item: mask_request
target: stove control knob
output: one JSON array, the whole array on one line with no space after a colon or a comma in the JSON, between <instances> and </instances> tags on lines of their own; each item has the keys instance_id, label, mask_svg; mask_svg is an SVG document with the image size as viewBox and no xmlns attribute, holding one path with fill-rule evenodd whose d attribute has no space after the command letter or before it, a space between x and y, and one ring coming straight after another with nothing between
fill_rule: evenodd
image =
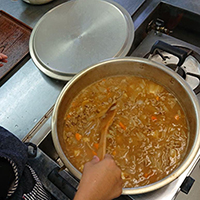
<instances>
[{"instance_id":1,"label":"stove control knob","mask_svg":"<svg viewBox=\"0 0 200 200\"><path fill-rule=\"evenodd\" d=\"M165 22L161 19L158 18L155 20L150 21L146 28L146 31L147 33L151 31L151 30L155 30L155 33L158 35L162 35L162 33L168 34L168 35L172 33L174 31L172 31L165 27Z\"/></svg>"},{"instance_id":2,"label":"stove control knob","mask_svg":"<svg viewBox=\"0 0 200 200\"><path fill-rule=\"evenodd\" d=\"M187 177L186 177L184 181L180 187L181 191L185 193L186 194L188 194L195 180L191 177L189 176Z\"/></svg>"}]
</instances>

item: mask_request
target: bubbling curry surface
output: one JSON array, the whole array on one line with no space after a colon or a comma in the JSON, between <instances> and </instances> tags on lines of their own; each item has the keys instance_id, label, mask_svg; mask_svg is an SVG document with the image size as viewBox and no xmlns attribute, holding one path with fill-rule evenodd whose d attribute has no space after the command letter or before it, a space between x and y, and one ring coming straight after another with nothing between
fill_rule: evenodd
<instances>
[{"instance_id":1,"label":"bubbling curry surface","mask_svg":"<svg viewBox=\"0 0 200 200\"><path fill-rule=\"evenodd\" d=\"M112 124L108 130L106 152L112 155L115 161L122 171L122 178L124 182L124 187L129 188L147 185L160 180L171 173L174 169L178 167L182 161L186 151L189 137L189 132L186 119L183 110L174 95L161 86L147 79L133 76L118 76L114 77L109 77L96 82L82 90L71 103L70 108L66 111L63 138L65 143L64 152L69 160L79 171L83 172L83 167L86 162L91 160L93 156L97 153L100 137L99 125L107 110L114 102L118 103L116 107L117 111Z\"/></svg>"}]
</instances>

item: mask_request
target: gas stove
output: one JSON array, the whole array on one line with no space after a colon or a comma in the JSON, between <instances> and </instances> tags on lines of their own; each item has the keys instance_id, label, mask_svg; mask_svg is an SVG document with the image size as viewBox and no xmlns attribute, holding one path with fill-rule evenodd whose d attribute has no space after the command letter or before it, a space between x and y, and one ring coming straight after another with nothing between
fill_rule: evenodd
<instances>
[{"instance_id":1,"label":"gas stove","mask_svg":"<svg viewBox=\"0 0 200 200\"><path fill-rule=\"evenodd\" d=\"M130 56L139 57L144 57L146 58L162 64L178 73L190 86L196 94L199 94L200 90L200 48L184 41L163 33L153 30L151 30L145 38L140 44L134 51ZM195 166L198 161L200 157L200 150L193 164L187 169L188 173L185 172L182 176L167 186L161 189L150 194L142 195L140 199L175 199L179 191L183 191L184 184L184 180L190 179L189 175ZM137 197L133 198L137 200Z\"/></svg>"},{"instance_id":2,"label":"gas stove","mask_svg":"<svg viewBox=\"0 0 200 200\"><path fill-rule=\"evenodd\" d=\"M200 88L200 48L188 43L178 39L165 34L160 35L160 32L158 35L155 31L151 31L148 35L138 47L130 56L142 57L141 56L162 64L168 67L173 70L177 73L189 84L197 95L200 91L199 86Z\"/></svg>"},{"instance_id":3,"label":"gas stove","mask_svg":"<svg viewBox=\"0 0 200 200\"><path fill-rule=\"evenodd\" d=\"M129 55L133 57L143 57L160 63L170 68L180 75L190 86L197 95L200 91L200 48L192 44L172 36L169 35L170 31L161 32L157 27L156 29L149 30L145 37L140 43ZM67 169L63 170L63 164L54 148L51 136L51 115L53 108L53 106L39 124L39 128L30 133L29 136L34 135L30 141L37 144L39 148L37 158L31 164L39 175L45 187L58 199L66 199L66 196L72 200L75 190L78 185L78 181L73 177ZM118 199L155 200L167 199L171 200L176 198L177 194L181 191L188 193L194 181L190 174L196 165L200 157L200 150L189 168L177 179L168 185L156 191L145 194L124 196L120 196ZM45 164L45 171L41 171L40 166ZM41 138L41 134L44 139L43 141ZM64 180L60 177L65 177Z\"/></svg>"}]
</instances>

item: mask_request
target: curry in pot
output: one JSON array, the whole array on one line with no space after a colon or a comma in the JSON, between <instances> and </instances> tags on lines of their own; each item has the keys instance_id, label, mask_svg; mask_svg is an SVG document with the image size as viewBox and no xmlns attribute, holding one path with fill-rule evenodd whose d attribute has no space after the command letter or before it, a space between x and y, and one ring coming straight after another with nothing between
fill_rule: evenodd
<instances>
[{"instance_id":1,"label":"curry in pot","mask_svg":"<svg viewBox=\"0 0 200 200\"><path fill-rule=\"evenodd\" d=\"M183 110L174 95L165 89L164 87L144 78L132 76L117 76L115 77L109 77L96 82L82 90L71 103L70 108L66 111L65 120L65 125L63 135L65 145L64 152L69 160L78 170L82 172L84 164L92 158L97 152L99 146L100 134L99 125L107 110L112 104L116 102L116 107L117 111L112 124L108 130L106 152L112 155L114 159L122 171L122 177L124 181L124 187L127 188L142 186L158 181L168 175L179 166L182 161L186 151L189 136L189 132L186 119Z\"/></svg>"}]
</instances>

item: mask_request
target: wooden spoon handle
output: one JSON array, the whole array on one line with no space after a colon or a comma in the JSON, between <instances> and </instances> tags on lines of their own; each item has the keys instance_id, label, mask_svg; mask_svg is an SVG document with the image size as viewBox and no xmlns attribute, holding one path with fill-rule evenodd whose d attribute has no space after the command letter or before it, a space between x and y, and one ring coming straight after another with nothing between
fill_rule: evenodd
<instances>
[{"instance_id":1,"label":"wooden spoon handle","mask_svg":"<svg viewBox=\"0 0 200 200\"><path fill-rule=\"evenodd\" d=\"M114 104L110 106L110 107L107 111L104 118L102 119L100 127L101 131L101 136L99 144L99 148L97 154L97 155L101 161L104 157L106 152L106 138L108 129L113 122L114 117L116 113L116 103L114 103Z\"/></svg>"},{"instance_id":2,"label":"wooden spoon handle","mask_svg":"<svg viewBox=\"0 0 200 200\"><path fill-rule=\"evenodd\" d=\"M106 153L106 137L107 133L106 135L107 130L103 130L106 132L104 134L102 131L101 135L102 133L100 143L99 142L99 147L97 152L97 156L98 156L100 160L104 159L104 157Z\"/></svg>"}]
</instances>

